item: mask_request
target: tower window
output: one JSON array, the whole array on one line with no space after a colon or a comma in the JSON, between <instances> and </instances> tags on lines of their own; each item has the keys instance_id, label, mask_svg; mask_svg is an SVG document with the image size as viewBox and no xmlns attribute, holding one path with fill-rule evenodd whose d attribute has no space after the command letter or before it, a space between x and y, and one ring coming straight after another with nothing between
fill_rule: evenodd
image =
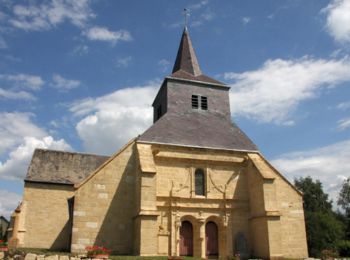
<instances>
[{"instance_id":1,"label":"tower window","mask_svg":"<svg viewBox=\"0 0 350 260\"><path fill-rule=\"evenodd\" d=\"M207 110L208 108L207 97L203 96L201 96L201 109L203 110Z\"/></svg>"},{"instance_id":2,"label":"tower window","mask_svg":"<svg viewBox=\"0 0 350 260\"><path fill-rule=\"evenodd\" d=\"M201 169L196 169L195 174L195 195L199 195L204 196L205 194L205 175L203 170Z\"/></svg>"},{"instance_id":3,"label":"tower window","mask_svg":"<svg viewBox=\"0 0 350 260\"><path fill-rule=\"evenodd\" d=\"M197 109L199 108L199 102L198 95L192 95L191 102L192 100L192 108Z\"/></svg>"}]
</instances>

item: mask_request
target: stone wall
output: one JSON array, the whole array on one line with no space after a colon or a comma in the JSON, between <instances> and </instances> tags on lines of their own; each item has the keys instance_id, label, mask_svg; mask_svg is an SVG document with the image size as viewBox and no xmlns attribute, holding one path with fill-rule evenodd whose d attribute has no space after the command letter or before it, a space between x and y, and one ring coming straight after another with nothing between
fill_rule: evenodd
<instances>
[{"instance_id":1,"label":"stone wall","mask_svg":"<svg viewBox=\"0 0 350 260\"><path fill-rule=\"evenodd\" d=\"M93 245L104 246L111 250L116 254L132 254L134 246L133 231L134 226L133 219L135 215L135 203L136 198L135 191L135 185L136 175L139 167L136 159L135 146L135 142L130 142L116 154L112 157L84 182L78 188L75 196L72 237L72 252L80 252L85 251L86 246Z\"/></svg>"},{"instance_id":2,"label":"stone wall","mask_svg":"<svg viewBox=\"0 0 350 260\"><path fill-rule=\"evenodd\" d=\"M68 250L70 246L71 224L69 217L68 199L74 196L74 188L70 185L63 185L36 183L26 182L24 186L24 191L21 209L21 217L18 229L19 247L35 248L63 249Z\"/></svg>"},{"instance_id":3,"label":"stone wall","mask_svg":"<svg viewBox=\"0 0 350 260\"><path fill-rule=\"evenodd\" d=\"M232 256L234 251L234 236L239 232L243 234L249 244L249 198L245 168L246 157L236 152L218 151L207 149L198 149L160 145L150 145L142 144L142 151L149 150L149 156L140 155L141 165L148 165L144 171L154 171L154 178L157 186L147 184L149 190L146 201L143 206L151 209L154 203L158 212L156 231L158 247L156 254L165 255L179 255L179 230L183 221L187 220L192 224L194 233L193 248L194 257L206 257L205 238L205 226L207 222L212 221L217 225L219 232L219 257ZM205 174L205 196L195 195L195 172L197 168L203 169ZM149 230L143 241L153 240L153 231ZM156 196L152 195L155 190Z\"/></svg>"},{"instance_id":4,"label":"stone wall","mask_svg":"<svg viewBox=\"0 0 350 260\"><path fill-rule=\"evenodd\" d=\"M248 154L251 161L249 168L249 173L250 192L251 223L254 243L254 247L256 255L262 257L270 257L305 258L308 256L307 248L302 195L276 170L259 154Z\"/></svg>"}]
</instances>

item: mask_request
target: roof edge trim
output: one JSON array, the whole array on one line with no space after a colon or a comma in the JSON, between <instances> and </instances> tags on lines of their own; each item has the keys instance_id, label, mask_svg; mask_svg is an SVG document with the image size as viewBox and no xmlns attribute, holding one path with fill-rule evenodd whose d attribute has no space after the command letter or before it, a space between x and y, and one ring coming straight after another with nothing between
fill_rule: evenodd
<instances>
[{"instance_id":1,"label":"roof edge trim","mask_svg":"<svg viewBox=\"0 0 350 260\"><path fill-rule=\"evenodd\" d=\"M74 184L72 183L66 183L56 182L42 181L32 180L24 179L24 182L27 183L31 183L44 184L59 185L74 186Z\"/></svg>"},{"instance_id":2,"label":"roof edge trim","mask_svg":"<svg viewBox=\"0 0 350 260\"><path fill-rule=\"evenodd\" d=\"M226 151L242 152L257 153L261 154L260 153L258 150L243 150L235 149L219 148L211 147L199 146L187 145L181 144L169 143L155 142L138 140L137 139L136 143L152 144L169 145L169 146L182 147L194 148L207 149L217 150Z\"/></svg>"},{"instance_id":3,"label":"roof edge trim","mask_svg":"<svg viewBox=\"0 0 350 260\"><path fill-rule=\"evenodd\" d=\"M299 195L303 196L303 193L294 186L287 178L283 176L284 175L270 163L261 153L262 152L258 152L258 153L268 166L271 167L272 170L276 173L294 189Z\"/></svg>"},{"instance_id":4,"label":"roof edge trim","mask_svg":"<svg viewBox=\"0 0 350 260\"><path fill-rule=\"evenodd\" d=\"M167 79L179 81L186 82L191 82L201 84L212 86L222 87L222 88L226 89L230 89L231 87L225 84L212 83L201 81L185 79L179 78L168 76L164 78Z\"/></svg>"},{"instance_id":5,"label":"roof edge trim","mask_svg":"<svg viewBox=\"0 0 350 260\"><path fill-rule=\"evenodd\" d=\"M129 142L122 147L114 154L107 160L94 171L85 179L80 183L79 184L75 184L74 187L77 189L84 185L86 183L92 178L103 168L108 164L116 157L129 147L132 144L136 142L137 138L138 137L131 139Z\"/></svg>"}]
</instances>

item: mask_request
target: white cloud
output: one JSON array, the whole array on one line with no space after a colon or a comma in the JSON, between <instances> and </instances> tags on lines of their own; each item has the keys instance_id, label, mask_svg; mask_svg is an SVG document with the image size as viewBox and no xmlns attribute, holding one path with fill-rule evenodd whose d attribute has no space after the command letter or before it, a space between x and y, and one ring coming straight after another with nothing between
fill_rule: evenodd
<instances>
[{"instance_id":1,"label":"white cloud","mask_svg":"<svg viewBox=\"0 0 350 260\"><path fill-rule=\"evenodd\" d=\"M192 22L191 23L191 27L196 27L201 26L208 22L213 20L215 18L215 14L210 8L206 8L198 17L194 16L194 18Z\"/></svg>"},{"instance_id":2,"label":"white cloud","mask_svg":"<svg viewBox=\"0 0 350 260\"><path fill-rule=\"evenodd\" d=\"M330 193L330 198L336 201L343 181L350 176L350 139L327 146L308 151L294 152L282 155L270 162L277 168L292 182L294 178L310 176L314 179L318 179L322 182L325 192Z\"/></svg>"},{"instance_id":3,"label":"white cloud","mask_svg":"<svg viewBox=\"0 0 350 260\"><path fill-rule=\"evenodd\" d=\"M251 18L249 17L244 17L243 16L242 21L244 25L248 24L251 20Z\"/></svg>"},{"instance_id":4,"label":"white cloud","mask_svg":"<svg viewBox=\"0 0 350 260\"><path fill-rule=\"evenodd\" d=\"M344 118L346 119L342 119L338 121L338 126L337 128L342 131L343 130L348 129L346 128L350 128L350 118Z\"/></svg>"},{"instance_id":5,"label":"white cloud","mask_svg":"<svg viewBox=\"0 0 350 260\"><path fill-rule=\"evenodd\" d=\"M90 7L90 0L78 0L74 1L66 0L52 0L36 6L33 2L27 5L15 5L13 8L13 17L9 21L12 26L28 31L40 31L52 29L59 24L66 21L78 27L84 27L89 20L95 16Z\"/></svg>"},{"instance_id":6,"label":"white cloud","mask_svg":"<svg viewBox=\"0 0 350 260\"><path fill-rule=\"evenodd\" d=\"M45 136L41 138L27 136L23 138L23 142L9 153L8 159L4 163L0 162L0 177L7 179L22 179L24 178L31 158L34 150L37 148L51 149L58 150L71 150L71 147L62 139L58 140L54 140L52 136Z\"/></svg>"},{"instance_id":7,"label":"white cloud","mask_svg":"<svg viewBox=\"0 0 350 260\"><path fill-rule=\"evenodd\" d=\"M331 36L337 41L343 43L350 42L350 0L333 0L326 8L321 10L327 14L327 20L326 27Z\"/></svg>"},{"instance_id":8,"label":"white cloud","mask_svg":"<svg viewBox=\"0 0 350 260\"><path fill-rule=\"evenodd\" d=\"M291 125L293 123L293 113L301 102L316 97L325 88L333 87L339 84L350 80L350 61L346 59L340 60L333 60L313 59L306 56L301 59L293 60L285 60L279 59L266 61L262 67L254 71L249 71L238 74L236 73L225 73L223 77L227 80L233 80L230 94L231 104L231 108L233 114L255 119L262 122Z\"/></svg>"},{"instance_id":9,"label":"white cloud","mask_svg":"<svg viewBox=\"0 0 350 260\"><path fill-rule=\"evenodd\" d=\"M67 79L58 74L54 74L52 78L52 81L51 86L61 91L65 92L75 88L79 87L81 83L79 80L75 80Z\"/></svg>"},{"instance_id":10,"label":"white cloud","mask_svg":"<svg viewBox=\"0 0 350 260\"><path fill-rule=\"evenodd\" d=\"M215 14L208 5L210 4L209 0L201 0L203 1L198 1L194 4L192 4L186 7L188 18L188 25L189 23L191 27L198 27L204 25L205 23L210 21L214 19L216 15ZM165 25L171 28L175 28L179 27L184 26L184 21L183 19L168 25Z\"/></svg>"},{"instance_id":11,"label":"white cloud","mask_svg":"<svg viewBox=\"0 0 350 260\"><path fill-rule=\"evenodd\" d=\"M125 68L129 66L132 61L132 57L131 56L127 56L129 57L119 58L116 60L116 66L119 68Z\"/></svg>"},{"instance_id":12,"label":"white cloud","mask_svg":"<svg viewBox=\"0 0 350 260\"><path fill-rule=\"evenodd\" d=\"M81 118L77 124L76 129L87 151L95 153L106 154L111 154L117 151L123 145L136 136L143 133L144 130L152 124L152 110L151 105L159 86L159 82L155 82L145 86L121 89L109 94L96 98L89 98L75 102L71 107L70 110L74 115Z\"/></svg>"},{"instance_id":13,"label":"white cloud","mask_svg":"<svg viewBox=\"0 0 350 260\"><path fill-rule=\"evenodd\" d=\"M0 178L15 179L23 178L25 174L32 154L35 148L47 148L68 150L72 148L62 139L56 141L50 136L45 131L34 124L31 119L32 119L33 115L28 113L0 113Z\"/></svg>"},{"instance_id":14,"label":"white cloud","mask_svg":"<svg viewBox=\"0 0 350 260\"><path fill-rule=\"evenodd\" d=\"M2 88L0 88L0 99L4 99L21 100L35 100L36 98L31 94L25 91L16 91L6 90Z\"/></svg>"},{"instance_id":15,"label":"white cloud","mask_svg":"<svg viewBox=\"0 0 350 260\"><path fill-rule=\"evenodd\" d=\"M203 0L201 1L197 2L199 3L193 4L188 6L187 9L192 10L197 10L203 8L203 7L208 5L209 4L209 0Z\"/></svg>"},{"instance_id":16,"label":"white cloud","mask_svg":"<svg viewBox=\"0 0 350 260\"><path fill-rule=\"evenodd\" d=\"M95 27L90 28L86 31L84 33L89 40L98 41L105 41L113 43L111 44L115 44L119 41L129 41L133 40L129 32L125 30L114 31L110 31L108 28L95 26Z\"/></svg>"},{"instance_id":17,"label":"white cloud","mask_svg":"<svg viewBox=\"0 0 350 260\"><path fill-rule=\"evenodd\" d=\"M46 135L44 131L33 123L31 119L32 119L33 115L29 113L18 113L20 112L8 113L0 112L0 156L7 152L7 151L15 146L19 145L24 137L29 136L40 138Z\"/></svg>"},{"instance_id":18,"label":"white cloud","mask_svg":"<svg viewBox=\"0 0 350 260\"><path fill-rule=\"evenodd\" d=\"M1 215L8 219L9 220L12 213L19 204L22 198L19 194L7 191L8 190L0 190L0 217Z\"/></svg>"},{"instance_id":19,"label":"white cloud","mask_svg":"<svg viewBox=\"0 0 350 260\"><path fill-rule=\"evenodd\" d=\"M168 60L164 59L161 59L158 63L158 65L163 73L168 71L169 67L171 64Z\"/></svg>"},{"instance_id":20,"label":"white cloud","mask_svg":"<svg viewBox=\"0 0 350 260\"><path fill-rule=\"evenodd\" d=\"M12 82L13 86L19 88L25 88L33 90L38 90L43 86L45 82L44 81L40 76L24 74L0 74L0 80L10 82Z\"/></svg>"},{"instance_id":21,"label":"white cloud","mask_svg":"<svg viewBox=\"0 0 350 260\"><path fill-rule=\"evenodd\" d=\"M342 110L346 110L350 108L350 101L346 102L343 102L337 105L337 108Z\"/></svg>"},{"instance_id":22,"label":"white cloud","mask_svg":"<svg viewBox=\"0 0 350 260\"><path fill-rule=\"evenodd\" d=\"M89 51L89 47L86 45L79 45L77 46L73 49L72 54L80 55L84 55L88 53Z\"/></svg>"}]
</instances>

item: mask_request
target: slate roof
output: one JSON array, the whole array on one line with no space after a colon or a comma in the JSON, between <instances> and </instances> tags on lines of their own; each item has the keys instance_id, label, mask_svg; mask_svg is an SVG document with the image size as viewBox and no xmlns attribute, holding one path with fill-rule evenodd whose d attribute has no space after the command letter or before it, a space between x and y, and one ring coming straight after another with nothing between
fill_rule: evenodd
<instances>
[{"instance_id":1,"label":"slate roof","mask_svg":"<svg viewBox=\"0 0 350 260\"><path fill-rule=\"evenodd\" d=\"M144 142L158 143L180 145L195 147L222 149L245 151L257 151L258 149L254 143L244 134L236 124L215 115L204 113L203 114L197 113L180 114L172 113L167 113L157 121L139 137L139 141Z\"/></svg>"},{"instance_id":2,"label":"slate roof","mask_svg":"<svg viewBox=\"0 0 350 260\"><path fill-rule=\"evenodd\" d=\"M231 118L230 114L221 114L210 112L201 113L185 112L182 109L181 112L175 111L168 111L147 130L139 137L138 141L143 142L158 143L197 147L246 151L257 151L258 149L254 143L244 134L236 124L231 122ZM228 87L224 84L203 74L200 69L191 41L186 27L183 32L172 74L171 73L170 78L177 78L186 81L200 81L215 87L215 84L219 84L223 87ZM227 95L227 100L222 101L229 102ZM180 102L173 101L175 104Z\"/></svg>"},{"instance_id":3,"label":"slate roof","mask_svg":"<svg viewBox=\"0 0 350 260\"><path fill-rule=\"evenodd\" d=\"M25 180L29 182L38 182L73 185L81 182L108 159L108 156L103 156L59 151L40 149L36 149L31 160Z\"/></svg>"},{"instance_id":4,"label":"slate roof","mask_svg":"<svg viewBox=\"0 0 350 260\"><path fill-rule=\"evenodd\" d=\"M188 32L187 28L185 26L181 39L179 47L174 65L172 72L171 77L183 79L199 81L224 85L224 84L203 74L201 70Z\"/></svg>"},{"instance_id":5,"label":"slate roof","mask_svg":"<svg viewBox=\"0 0 350 260\"><path fill-rule=\"evenodd\" d=\"M207 83L212 83L226 86L227 85L223 83L203 74L196 76L193 75L185 71L181 70L179 70L170 75L170 77L175 78L188 80L199 81Z\"/></svg>"}]
</instances>

